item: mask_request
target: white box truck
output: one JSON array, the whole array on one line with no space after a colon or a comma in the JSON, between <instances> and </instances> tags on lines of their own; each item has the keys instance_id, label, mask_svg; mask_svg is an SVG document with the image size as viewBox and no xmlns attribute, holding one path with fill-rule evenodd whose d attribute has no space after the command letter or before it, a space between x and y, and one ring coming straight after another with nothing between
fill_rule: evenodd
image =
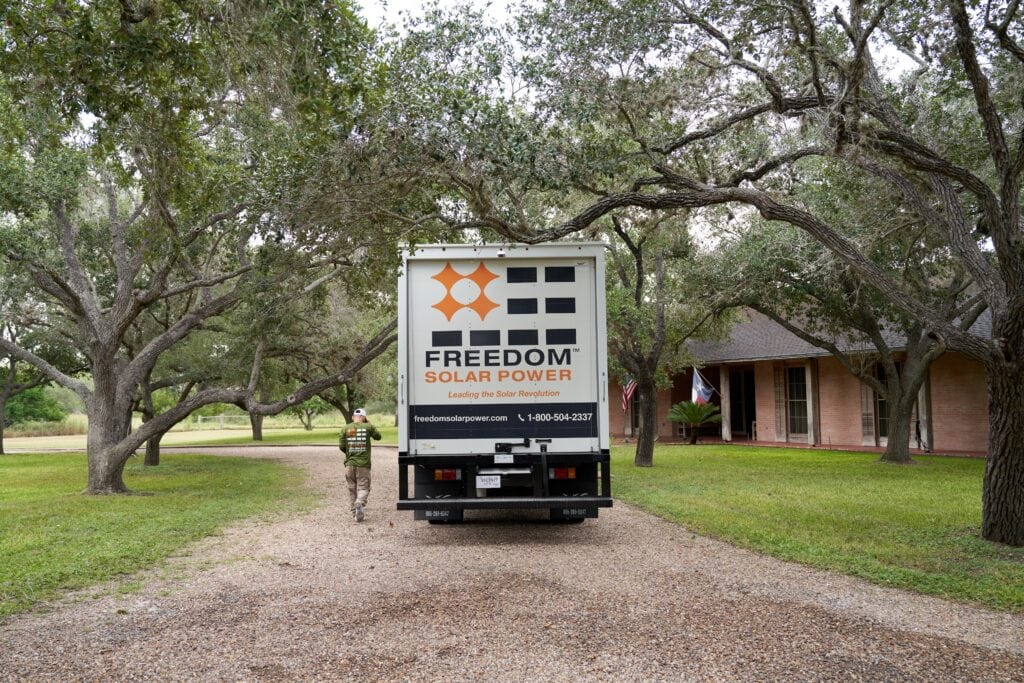
<instances>
[{"instance_id":1,"label":"white box truck","mask_svg":"<svg viewBox=\"0 0 1024 683\"><path fill-rule=\"evenodd\" d=\"M405 249L399 282L398 393L399 435L399 510L413 510L415 519L436 522L459 522L470 509L548 509L553 520L578 521L598 516L598 508L613 505L610 493L607 364L603 246L592 243L560 243L541 245L431 245Z\"/></svg>"}]
</instances>

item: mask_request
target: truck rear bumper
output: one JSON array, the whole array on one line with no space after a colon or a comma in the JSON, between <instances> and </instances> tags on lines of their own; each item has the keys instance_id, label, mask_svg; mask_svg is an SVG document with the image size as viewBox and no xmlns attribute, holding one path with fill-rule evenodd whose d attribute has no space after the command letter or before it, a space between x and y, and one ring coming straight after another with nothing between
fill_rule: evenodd
<instances>
[{"instance_id":1,"label":"truck rear bumper","mask_svg":"<svg viewBox=\"0 0 1024 683\"><path fill-rule=\"evenodd\" d=\"M481 498L459 498L398 500L397 510L452 510L475 509L523 509L556 508L568 506L579 507L612 507L612 498L601 496L561 496L539 497L496 497Z\"/></svg>"}]
</instances>

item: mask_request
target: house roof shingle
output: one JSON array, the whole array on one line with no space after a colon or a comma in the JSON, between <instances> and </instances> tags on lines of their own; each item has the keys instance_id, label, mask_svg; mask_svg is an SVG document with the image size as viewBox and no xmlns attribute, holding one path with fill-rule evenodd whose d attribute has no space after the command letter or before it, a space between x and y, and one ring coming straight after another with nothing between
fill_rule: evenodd
<instances>
[{"instance_id":1,"label":"house roof shingle","mask_svg":"<svg viewBox=\"0 0 1024 683\"><path fill-rule=\"evenodd\" d=\"M734 325L728 339L720 341L691 341L688 345L689 351L704 363L728 363L828 356L829 352L803 340L766 316L750 309L744 309L741 313L741 320ZM845 337L830 339L843 352L875 352L874 346L869 340ZM971 328L971 332L986 337L991 335L991 317L986 310ZM883 333L886 342L892 349L901 349L905 344L905 337L901 334L888 330Z\"/></svg>"}]
</instances>

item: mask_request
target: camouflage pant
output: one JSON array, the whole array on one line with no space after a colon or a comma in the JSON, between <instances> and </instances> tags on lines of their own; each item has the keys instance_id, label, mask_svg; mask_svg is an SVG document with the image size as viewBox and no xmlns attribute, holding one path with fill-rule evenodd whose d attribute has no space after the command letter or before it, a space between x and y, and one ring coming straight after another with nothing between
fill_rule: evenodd
<instances>
[{"instance_id":1,"label":"camouflage pant","mask_svg":"<svg viewBox=\"0 0 1024 683\"><path fill-rule=\"evenodd\" d=\"M346 480L350 497L350 508L354 511L357 503L365 506L371 487L371 468L365 467L346 466Z\"/></svg>"}]
</instances>

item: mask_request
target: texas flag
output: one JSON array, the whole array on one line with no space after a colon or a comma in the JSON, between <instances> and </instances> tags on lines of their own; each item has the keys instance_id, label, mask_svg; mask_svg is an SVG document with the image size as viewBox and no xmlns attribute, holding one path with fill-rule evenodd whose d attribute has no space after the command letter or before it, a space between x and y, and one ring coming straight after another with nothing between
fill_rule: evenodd
<instances>
[{"instance_id":1,"label":"texas flag","mask_svg":"<svg viewBox=\"0 0 1024 683\"><path fill-rule=\"evenodd\" d=\"M691 398L692 402L699 404L705 404L709 402L714 391L710 384L706 383L695 367L693 369L693 376Z\"/></svg>"}]
</instances>

